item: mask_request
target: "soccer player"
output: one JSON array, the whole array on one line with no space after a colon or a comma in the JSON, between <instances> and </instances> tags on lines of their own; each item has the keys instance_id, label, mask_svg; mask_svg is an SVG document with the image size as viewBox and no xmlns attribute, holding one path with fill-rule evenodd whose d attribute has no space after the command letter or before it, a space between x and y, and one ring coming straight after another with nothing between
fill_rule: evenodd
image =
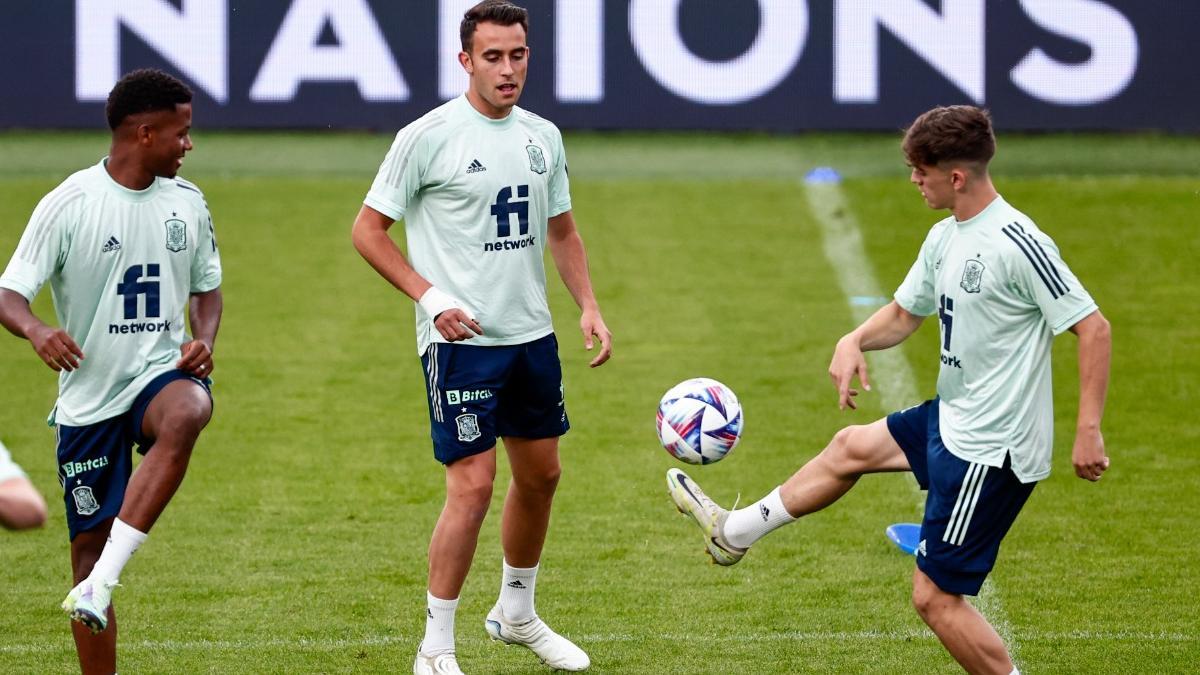
<instances>
[{"instance_id":1,"label":"soccer player","mask_svg":"<svg viewBox=\"0 0 1200 675\"><path fill-rule=\"evenodd\" d=\"M583 670L591 663L584 651L546 626L534 609L535 583L559 474L558 438L568 430L557 345L547 304L543 255L549 247L559 273L582 312L580 327L588 350L598 338L601 348L589 365L598 367L610 358L612 338L593 294L584 247L573 218L562 136L553 124L516 106L526 78L528 12L503 0L486 0L467 11L460 27L462 50L458 59L469 76L468 92L411 123L397 134L353 226L353 241L360 254L387 280L416 301L417 346L424 368L435 458L445 465L447 499L430 541L426 631L414 664L414 673L458 673L454 637L455 610L491 497L496 468L496 438L502 438L514 474L504 506L501 529L504 564L499 599L484 623L493 639L526 646L554 669ZM391 239L387 230L398 219L404 219L411 265Z\"/></svg>"},{"instance_id":2,"label":"soccer player","mask_svg":"<svg viewBox=\"0 0 1200 675\"><path fill-rule=\"evenodd\" d=\"M0 441L0 526L12 530L38 528L44 525L47 517L47 507L41 495L33 486L20 466L15 463L4 444Z\"/></svg>"},{"instance_id":3,"label":"soccer player","mask_svg":"<svg viewBox=\"0 0 1200 675\"><path fill-rule=\"evenodd\" d=\"M1111 345L1109 325L1048 236L996 192L987 169L996 147L989 114L972 106L938 107L917 117L902 141L912 180L931 209L948 209L951 215L933 226L893 301L838 341L829 370L843 408L855 408L853 378L870 389L864 351L886 349L903 341L936 311L941 329L938 397L863 426L851 426L839 431L825 449L780 486L751 506L730 512L715 504L682 470L668 470L668 489L678 508L693 517L704 532L709 555L720 565L736 564L754 543L776 528L833 504L867 473L912 471L927 494L911 598L918 613L963 668L975 674L1017 672L999 635L963 596L977 594L996 559L1000 543L1036 484L1049 475L1053 435L1050 348L1053 336L1069 330L1078 336L1080 399L1072 460L1077 476L1097 482L1109 465L1100 429L1108 378Z\"/></svg>"},{"instance_id":4,"label":"soccer player","mask_svg":"<svg viewBox=\"0 0 1200 675\"><path fill-rule=\"evenodd\" d=\"M193 184L175 176L191 148L192 91L175 78L157 70L138 70L121 77L109 95L105 113L113 135L109 155L93 166L71 175L39 203L0 282L0 323L17 336L27 339L47 366L59 373L59 397L48 421L57 426L57 451L69 532L75 586L61 605L75 621L73 632L83 673L112 673L116 670L116 624L110 596L126 563L143 541L182 481L197 437L212 415L209 377L213 368L213 349L222 310L221 269L211 219L203 195ZM45 282L50 282L59 327L49 326L32 313L29 305ZM135 443L144 457L132 475L132 449ZM184 331L186 309L193 337Z\"/></svg>"}]
</instances>

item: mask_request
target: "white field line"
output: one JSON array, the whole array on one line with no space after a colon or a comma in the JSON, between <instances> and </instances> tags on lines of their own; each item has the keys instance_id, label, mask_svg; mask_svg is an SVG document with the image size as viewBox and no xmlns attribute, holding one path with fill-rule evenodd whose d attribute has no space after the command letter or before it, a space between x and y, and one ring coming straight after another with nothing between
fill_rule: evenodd
<instances>
[{"instance_id":1,"label":"white field line","mask_svg":"<svg viewBox=\"0 0 1200 675\"><path fill-rule=\"evenodd\" d=\"M810 208L822 227L824 254L835 271L839 285L851 308L855 325L861 324L885 302L882 287L877 280L864 248L861 230L837 182L806 183L804 185ZM918 396L915 375L898 345L892 349L870 353L868 376L886 411L898 411L924 400ZM987 581L974 604L984 614L1008 647L1012 659L1016 662L1020 646L1016 640L993 582ZM910 484L919 495L915 478ZM873 297L881 300L878 304L870 302Z\"/></svg>"},{"instance_id":2,"label":"white field line","mask_svg":"<svg viewBox=\"0 0 1200 675\"><path fill-rule=\"evenodd\" d=\"M259 651L265 649L283 649L303 651L323 651L355 648L400 646L407 650L414 644L414 636L363 636L355 638L325 639L286 638L258 640L137 640L121 641L120 652L239 651ZM705 641L718 644L771 643L809 641L844 641L877 642L920 640L936 641L936 637L927 628L883 631L794 631L763 633L728 632L706 636ZM1072 631L1050 632L1031 630L1023 632L1023 638L1031 642L1084 642L1111 641L1145 643L1200 643L1200 636L1187 633L1164 631ZM643 633L608 633L571 635L574 641L589 644L655 642L683 643L695 640L695 635L687 633L664 633L648 630ZM0 645L0 655L55 654L73 651L73 645L67 640L49 640L43 643Z\"/></svg>"},{"instance_id":3,"label":"white field line","mask_svg":"<svg viewBox=\"0 0 1200 675\"><path fill-rule=\"evenodd\" d=\"M838 185L831 183L804 184L810 206L822 228L824 253L835 272L840 287L852 310L854 325L861 324L882 305L853 302L857 298L883 298L884 294L864 250L861 231ZM926 400L917 393L915 376L899 345L893 349L869 353L870 369L868 374L873 390L879 394L883 409L890 411L901 410Z\"/></svg>"}]
</instances>

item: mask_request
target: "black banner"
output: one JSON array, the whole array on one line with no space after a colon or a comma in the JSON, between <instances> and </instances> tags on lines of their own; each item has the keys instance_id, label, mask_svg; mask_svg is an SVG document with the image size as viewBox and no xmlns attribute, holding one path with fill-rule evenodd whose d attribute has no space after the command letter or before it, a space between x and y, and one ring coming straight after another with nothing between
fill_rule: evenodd
<instances>
[{"instance_id":1,"label":"black banner","mask_svg":"<svg viewBox=\"0 0 1200 675\"><path fill-rule=\"evenodd\" d=\"M972 103L988 106L1004 129L1153 129L1200 132L1200 90L1195 76L1200 3L1175 0L560 0L526 0L531 15L529 80L520 105L571 129L896 129L935 104ZM5 3L0 26L0 68L5 86L0 127L102 127L104 98L120 73L143 66L161 67L180 76L197 91L196 124L208 128L397 128L465 89L465 77L458 63L458 20L474 0L42 0Z\"/></svg>"}]
</instances>

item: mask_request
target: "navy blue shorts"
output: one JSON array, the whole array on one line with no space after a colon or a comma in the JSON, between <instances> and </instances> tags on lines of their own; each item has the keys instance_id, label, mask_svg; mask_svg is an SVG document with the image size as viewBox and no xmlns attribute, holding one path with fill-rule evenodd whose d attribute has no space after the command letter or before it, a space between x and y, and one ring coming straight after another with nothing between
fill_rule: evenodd
<instances>
[{"instance_id":1,"label":"navy blue shorts","mask_svg":"<svg viewBox=\"0 0 1200 675\"><path fill-rule=\"evenodd\" d=\"M1012 472L1009 457L1001 468L966 461L952 454L944 445L940 434L938 398L887 416L888 429L904 452L922 489L928 491L917 553L917 565L942 590L948 593L976 595L995 563L1001 542L1037 483L1022 484Z\"/></svg>"},{"instance_id":2,"label":"navy blue shorts","mask_svg":"<svg viewBox=\"0 0 1200 675\"><path fill-rule=\"evenodd\" d=\"M565 409L561 367L556 336L551 334L528 343L508 346L479 346L462 343L433 343L421 358L426 377L426 388L435 458L445 464L483 452L495 446L497 437L550 438L564 435L570 427Z\"/></svg>"},{"instance_id":3,"label":"navy blue shorts","mask_svg":"<svg viewBox=\"0 0 1200 675\"><path fill-rule=\"evenodd\" d=\"M168 384L177 380L187 379L201 385L211 394L211 379L200 380L180 370L171 370L151 380L135 399L130 410L111 418L90 425L75 427L57 424L59 479L63 488L69 535L72 540L78 534L95 528L119 513L133 466L132 450L135 444L139 453L145 455L155 439L145 437L142 432L143 417L152 399Z\"/></svg>"}]
</instances>

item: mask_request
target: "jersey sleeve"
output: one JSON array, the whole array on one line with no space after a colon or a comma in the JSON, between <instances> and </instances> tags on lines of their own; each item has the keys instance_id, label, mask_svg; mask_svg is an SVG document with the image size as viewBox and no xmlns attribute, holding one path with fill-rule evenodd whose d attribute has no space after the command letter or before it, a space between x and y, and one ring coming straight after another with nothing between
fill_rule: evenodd
<instances>
[{"instance_id":1,"label":"jersey sleeve","mask_svg":"<svg viewBox=\"0 0 1200 675\"><path fill-rule=\"evenodd\" d=\"M565 149L560 132L556 128L553 135L555 164L551 169L551 174L548 186L548 217L553 217L572 210L567 160Z\"/></svg>"},{"instance_id":2,"label":"jersey sleeve","mask_svg":"<svg viewBox=\"0 0 1200 675\"><path fill-rule=\"evenodd\" d=\"M222 270L213 221L210 213L206 206L199 211L202 217L199 228L197 251L193 258L190 275L190 293L204 293L218 288L222 281Z\"/></svg>"},{"instance_id":3,"label":"jersey sleeve","mask_svg":"<svg viewBox=\"0 0 1200 675\"><path fill-rule=\"evenodd\" d=\"M71 224L78 218L84 195L76 186L64 186L47 194L35 209L14 254L0 279L0 287L17 292L31 302L45 283L56 272L61 270L70 248Z\"/></svg>"},{"instance_id":4,"label":"jersey sleeve","mask_svg":"<svg viewBox=\"0 0 1200 675\"><path fill-rule=\"evenodd\" d=\"M424 118L407 126L398 133L381 165L363 204L395 220L402 219L411 201L420 189L427 164L430 126Z\"/></svg>"},{"instance_id":5,"label":"jersey sleeve","mask_svg":"<svg viewBox=\"0 0 1200 675\"><path fill-rule=\"evenodd\" d=\"M1038 230L1014 223L1004 228L1004 233L1016 246L1017 253L1013 254L1013 274L1015 290L1023 299L1037 306L1054 334L1059 335L1099 308L1097 304L1065 263L1056 244L1049 236Z\"/></svg>"},{"instance_id":6,"label":"jersey sleeve","mask_svg":"<svg viewBox=\"0 0 1200 675\"><path fill-rule=\"evenodd\" d=\"M894 299L903 309L916 316L928 316L936 312L937 302L935 295L935 262L936 252L935 248L940 240L938 235L939 229L936 225L923 243L917 257L903 281L894 294Z\"/></svg>"}]
</instances>

